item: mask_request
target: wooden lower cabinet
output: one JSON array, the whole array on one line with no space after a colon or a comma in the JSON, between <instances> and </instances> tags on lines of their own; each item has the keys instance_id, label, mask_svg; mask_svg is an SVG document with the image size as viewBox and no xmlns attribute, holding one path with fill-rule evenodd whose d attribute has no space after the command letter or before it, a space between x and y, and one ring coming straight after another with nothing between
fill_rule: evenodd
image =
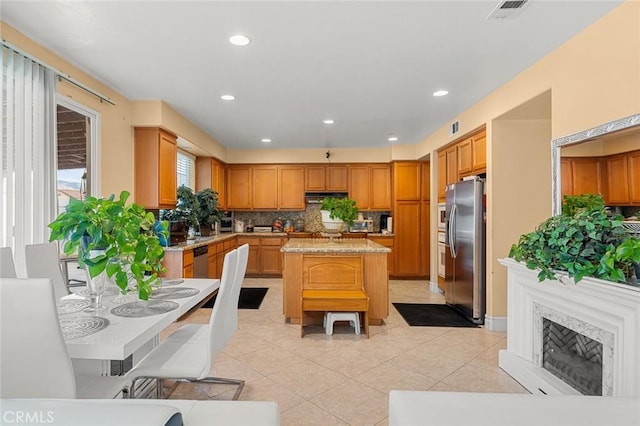
<instances>
[{"instance_id":1,"label":"wooden lower cabinet","mask_svg":"<svg viewBox=\"0 0 640 426\"><path fill-rule=\"evenodd\" d=\"M249 256L246 274L249 276L282 276L282 254L280 250L286 239L279 236L271 237L249 236L238 236L238 246L245 244L249 244Z\"/></svg>"},{"instance_id":2,"label":"wooden lower cabinet","mask_svg":"<svg viewBox=\"0 0 640 426\"><path fill-rule=\"evenodd\" d=\"M194 278L194 253L193 248L189 247L181 251L165 251L163 265L166 270L162 276L166 278ZM207 251L208 260L207 273L209 278L220 278L223 265L224 255L236 247L236 237L233 236L221 241L211 241L208 246L208 253Z\"/></svg>"}]
</instances>

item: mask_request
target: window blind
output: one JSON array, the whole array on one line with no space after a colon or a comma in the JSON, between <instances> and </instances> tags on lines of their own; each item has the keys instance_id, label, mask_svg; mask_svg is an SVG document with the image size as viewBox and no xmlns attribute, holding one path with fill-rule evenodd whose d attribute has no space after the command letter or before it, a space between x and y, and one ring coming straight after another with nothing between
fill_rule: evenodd
<instances>
[{"instance_id":1,"label":"window blind","mask_svg":"<svg viewBox=\"0 0 640 426\"><path fill-rule=\"evenodd\" d=\"M187 152L178 149L177 162L177 182L178 186L184 185L190 188L195 191L195 157Z\"/></svg>"}]
</instances>

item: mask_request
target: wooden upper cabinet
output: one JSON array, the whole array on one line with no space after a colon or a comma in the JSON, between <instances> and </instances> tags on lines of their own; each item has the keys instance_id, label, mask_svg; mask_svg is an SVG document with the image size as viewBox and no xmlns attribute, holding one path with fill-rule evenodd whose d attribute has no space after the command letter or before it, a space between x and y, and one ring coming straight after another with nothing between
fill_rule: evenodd
<instances>
[{"instance_id":1,"label":"wooden upper cabinet","mask_svg":"<svg viewBox=\"0 0 640 426\"><path fill-rule=\"evenodd\" d=\"M253 185L251 185L252 191L252 205L253 209L269 209L274 210L278 208L278 167L274 165L261 165L259 166L252 166L252 175Z\"/></svg>"},{"instance_id":2,"label":"wooden upper cabinet","mask_svg":"<svg viewBox=\"0 0 640 426\"><path fill-rule=\"evenodd\" d=\"M304 185L304 166L284 165L279 167L278 192L278 205L279 209L305 210Z\"/></svg>"},{"instance_id":3,"label":"wooden upper cabinet","mask_svg":"<svg viewBox=\"0 0 640 426\"><path fill-rule=\"evenodd\" d=\"M446 183L447 185L458 182L459 178L457 166L458 166L457 157L457 146L452 146L445 151L446 157Z\"/></svg>"},{"instance_id":4,"label":"wooden upper cabinet","mask_svg":"<svg viewBox=\"0 0 640 426\"><path fill-rule=\"evenodd\" d=\"M459 176L462 176L473 173L473 163L472 140L473 139L469 138L457 144L457 168Z\"/></svg>"},{"instance_id":5,"label":"wooden upper cabinet","mask_svg":"<svg viewBox=\"0 0 640 426\"><path fill-rule=\"evenodd\" d=\"M230 165L227 169L227 183L226 187L227 191L227 209L251 209L253 205L252 202L252 168L247 165Z\"/></svg>"},{"instance_id":6,"label":"wooden upper cabinet","mask_svg":"<svg viewBox=\"0 0 640 426\"><path fill-rule=\"evenodd\" d=\"M603 189L601 183L600 158L584 157L586 158L576 158L572 159L571 171L572 191L573 195L586 194L603 194Z\"/></svg>"},{"instance_id":7,"label":"wooden upper cabinet","mask_svg":"<svg viewBox=\"0 0 640 426\"><path fill-rule=\"evenodd\" d=\"M628 154L629 182L630 202L636 205L640 204L640 151L635 151Z\"/></svg>"},{"instance_id":8,"label":"wooden upper cabinet","mask_svg":"<svg viewBox=\"0 0 640 426\"><path fill-rule=\"evenodd\" d=\"M628 155L624 154L607 157L605 158L607 174L606 178L607 182L606 202L609 204L626 204L630 203L629 183Z\"/></svg>"},{"instance_id":9,"label":"wooden upper cabinet","mask_svg":"<svg viewBox=\"0 0 640 426\"><path fill-rule=\"evenodd\" d=\"M347 165L336 165L334 166L326 166L326 191L348 191Z\"/></svg>"},{"instance_id":10,"label":"wooden upper cabinet","mask_svg":"<svg viewBox=\"0 0 640 426\"><path fill-rule=\"evenodd\" d=\"M177 140L176 136L160 128L145 128L139 127L134 130L134 164L135 186L135 202L149 209L170 209L175 207L177 199Z\"/></svg>"},{"instance_id":11,"label":"wooden upper cabinet","mask_svg":"<svg viewBox=\"0 0 640 426\"><path fill-rule=\"evenodd\" d=\"M421 185L422 189L422 201L430 201L430 196L431 187L430 183L431 181L430 170L430 162L423 162L422 165L422 181Z\"/></svg>"},{"instance_id":12,"label":"wooden upper cabinet","mask_svg":"<svg viewBox=\"0 0 640 426\"><path fill-rule=\"evenodd\" d=\"M332 165L330 166L324 165L305 166L305 191L323 191L346 192L348 189L347 165Z\"/></svg>"},{"instance_id":13,"label":"wooden upper cabinet","mask_svg":"<svg viewBox=\"0 0 640 426\"><path fill-rule=\"evenodd\" d=\"M391 167L387 164L355 164L349 166L349 197L356 201L356 206L361 210L391 210L392 201L391 192Z\"/></svg>"},{"instance_id":14,"label":"wooden upper cabinet","mask_svg":"<svg viewBox=\"0 0 640 426\"><path fill-rule=\"evenodd\" d=\"M395 162L393 167L394 169L394 174L393 178L394 182L394 194L395 200L420 200L421 192L421 187L420 182L422 177L421 174L421 166L419 162Z\"/></svg>"},{"instance_id":15,"label":"wooden upper cabinet","mask_svg":"<svg viewBox=\"0 0 640 426\"><path fill-rule=\"evenodd\" d=\"M438 201L444 201L446 197L447 173L446 151L440 151L438 154Z\"/></svg>"},{"instance_id":16,"label":"wooden upper cabinet","mask_svg":"<svg viewBox=\"0 0 640 426\"><path fill-rule=\"evenodd\" d=\"M570 159L565 158L561 158L561 172L560 176L561 180L561 194L563 198L566 195L574 195L573 191L572 168L572 163Z\"/></svg>"},{"instance_id":17,"label":"wooden upper cabinet","mask_svg":"<svg viewBox=\"0 0 640 426\"><path fill-rule=\"evenodd\" d=\"M486 171L486 131L482 131L481 133L471 138L472 140L472 168L474 173L480 173Z\"/></svg>"},{"instance_id":18,"label":"wooden upper cabinet","mask_svg":"<svg viewBox=\"0 0 640 426\"><path fill-rule=\"evenodd\" d=\"M200 191L207 188L213 189L218 195L218 209L226 209L226 190L225 165L216 159L211 157L196 157L196 191Z\"/></svg>"},{"instance_id":19,"label":"wooden upper cabinet","mask_svg":"<svg viewBox=\"0 0 640 426\"><path fill-rule=\"evenodd\" d=\"M387 164L375 164L370 166L370 172L371 192L369 208L372 210L391 210L392 206L391 183L391 167Z\"/></svg>"},{"instance_id":20,"label":"wooden upper cabinet","mask_svg":"<svg viewBox=\"0 0 640 426\"><path fill-rule=\"evenodd\" d=\"M370 179L370 167L365 164L361 165L351 165L349 168L349 197L355 201L358 209L363 210L369 209L371 201L371 195L372 183Z\"/></svg>"}]
</instances>

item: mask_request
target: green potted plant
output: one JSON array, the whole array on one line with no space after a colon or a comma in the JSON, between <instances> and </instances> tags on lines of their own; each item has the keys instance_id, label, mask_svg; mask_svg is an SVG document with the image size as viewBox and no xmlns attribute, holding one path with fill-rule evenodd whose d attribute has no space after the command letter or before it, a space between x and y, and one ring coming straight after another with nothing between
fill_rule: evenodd
<instances>
[{"instance_id":1,"label":"green potted plant","mask_svg":"<svg viewBox=\"0 0 640 426\"><path fill-rule=\"evenodd\" d=\"M198 218L200 213L200 205L197 197L193 190L185 185L180 185L177 190L177 201L176 208L171 210L162 210L160 216L162 220L170 221L171 239L173 243L182 239L174 235L182 232L185 226L194 232L189 232L190 236L195 237L195 231L199 226Z\"/></svg>"},{"instance_id":2,"label":"green potted plant","mask_svg":"<svg viewBox=\"0 0 640 426\"><path fill-rule=\"evenodd\" d=\"M199 204L199 211L198 220L200 228L200 236L208 236L210 235L213 224L220 220L221 216L221 213L218 208L218 194L210 188L207 188L195 193Z\"/></svg>"},{"instance_id":3,"label":"green potted plant","mask_svg":"<svg viewBox=\"0 0 640 426\"><path fill-rule=\"evenodd\" d=\"M344 223L350 226L352 225L357 216L358 210L354 200L347 197L343 198L325 197L322 201L321 208L322 222L328 232L335 231L341 231Z\"/></svg>"},{"instance_id":4,"label":"green potted plant","mask_svg":"<svg viewBox=\"0 0 640 426\"><path fill-rule=\"evenodd\" d=\"M118 200L112 195L108 198L87 197L84 201L72 199L64 212L48 225L51 230L50 241L64 240L63 251L69 255L77 253L80 265L86 268L90 277L94 278L104 273L115 281L123 294L127 292L130 278L135 281L140 299L147 300L152 291L152 285L158 281L158 275L165 270L162 264L164 250L160 243L160 237L167 238L167 224L162 222L158 223L151 212L146 212L144 208L134 203L126 205L130 192L122 191Z\"/></svg>"},{"instance_id":5,"label":"green potted plant","mask_svg":"<svg viewBox=\"0 0 640 426\"><path fill-rule=\"evenodd\" d=\"M541 224L532 232L521 236L517 244L512 245L509 255L517 261L524 262L528 268L539 270L538 280L556 279L556 271L564 271L578 283L583 277L592 277L610 281L632 284L636 283L635 269L640 260L640 240L632 238L628 231L623 225L623 217L619 215L612 215L605 209L601 196L575 196L565 198L563 205L563 214L551 217Z\"/></svg>"}]
</instances>

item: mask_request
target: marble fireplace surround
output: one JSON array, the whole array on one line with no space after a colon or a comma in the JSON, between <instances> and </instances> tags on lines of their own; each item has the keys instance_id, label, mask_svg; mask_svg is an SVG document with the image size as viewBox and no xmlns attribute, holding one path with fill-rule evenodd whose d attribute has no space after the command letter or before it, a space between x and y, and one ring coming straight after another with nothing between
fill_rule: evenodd
<instances>
[{"instance_id":1,"label":"marble fireplace surround","mask_svg":"<svg viewBox=\"0 0 640 426\"><path fill-rule=\"evenodd\" d=\"M534 394L550 394L581 395L578 391L542 367L542 319L547 318L603 344L603 396L611 396L640 398L640 308L640 288L596 279L586 278L577 284L565 276L556 281L538 282L537 271L527 269L525 265L510 259L500 259L500 263L508 268L508 300L507 349L500 352L499 366Z\"/></svg>"}]
</instances>

